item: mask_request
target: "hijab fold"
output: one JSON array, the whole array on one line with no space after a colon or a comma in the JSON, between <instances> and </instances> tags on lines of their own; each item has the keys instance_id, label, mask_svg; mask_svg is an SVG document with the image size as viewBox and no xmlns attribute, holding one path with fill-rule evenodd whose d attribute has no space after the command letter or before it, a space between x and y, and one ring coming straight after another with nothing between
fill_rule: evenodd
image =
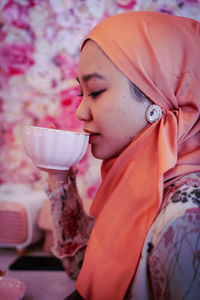
<instances>
[{"instance_id":1,"label":"hijab fold","mask_svg":"<svg viewBox=\"0 0 200 300\"><path fill-rule=\"evenodd\" d=\"M161 119L150 125L140 132L119 156L103 162L102 167L102 183L92 204L90 213L96 218L96 220L86 251L84 262L79 275L76 286L83 298L94 300L119 300L123 298L130 283L135 274L146 235L159 210L163 195L164 182L171 182L172 178L176 178L191 172L200 171L200 122L199 118L200 104L200 52L199 23L190 19L152 12L127 12L107 18L94 28L87 38L94 40L121 71L145 93L153 102L162 107L163 112Z\"/></svg>"}]
</instances>

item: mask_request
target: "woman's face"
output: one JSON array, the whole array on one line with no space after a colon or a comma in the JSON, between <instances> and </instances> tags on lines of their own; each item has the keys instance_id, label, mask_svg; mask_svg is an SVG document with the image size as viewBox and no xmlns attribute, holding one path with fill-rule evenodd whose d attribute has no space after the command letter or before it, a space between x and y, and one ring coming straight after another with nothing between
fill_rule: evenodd
<instances>
[{"instance_id":1,"label":"woman's face","mask_svg":"<svg viewBox=\"0 0 200 300\"><path fill-rule=\"evenodd\" d=\"M77 119L84 121L84 131L91 133L89 142L90 142L93 155L97 158L105 160L118 155L131 141L147 124L145 117L146 110L150 103L148 100L143 101L136 98L130 88L130 84L128 80L115 66L112 62L103 52L94 41L87 41L81 53L80 58L78 72L78 79L80 86L80 91L82 96L82 100L76 112Z\"/></svg>"}]
</instances>

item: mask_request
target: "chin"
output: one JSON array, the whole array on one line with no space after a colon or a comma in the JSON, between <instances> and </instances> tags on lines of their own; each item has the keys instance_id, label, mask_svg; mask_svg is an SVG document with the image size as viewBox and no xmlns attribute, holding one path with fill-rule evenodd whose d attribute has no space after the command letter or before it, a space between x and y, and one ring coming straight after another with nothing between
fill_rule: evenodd
<instances>
[{"instance_id":1,"label":"chin","mask_svg":"<svg viewBox=\"0 0 200 300\"><path fill-rule=\"evenodd\" d=\"M102 160L106 160L110 158L110 156L106 153L104 152L102 148L100 149L94 145L92 145L91 148L92 155L96 158Z\"/></svg>"},{"instance_id":2,"label":"chin","mask_svg":"<svg viewBox=\"0 0 200 300\"><path fill-rule=\"evenodd\" d=\"M93 156L98 159L103 160L107 160L118 156L121 152L121 151L112 152L110 151L103 151L102 147L100 150L99 148L94 146L95 145L92 145L91 150Z\"/></svg>"},{"instance_id":3,"label":"chin","mask_svg":"<svg viewBox=\"0 0 200 300\"><path fill-rule=\"evenodd\" d=\"M97 159L104 160L108 159L104 157L104 155L99 154L92 151L92 155Z\"/></svg>"}]
</instances>

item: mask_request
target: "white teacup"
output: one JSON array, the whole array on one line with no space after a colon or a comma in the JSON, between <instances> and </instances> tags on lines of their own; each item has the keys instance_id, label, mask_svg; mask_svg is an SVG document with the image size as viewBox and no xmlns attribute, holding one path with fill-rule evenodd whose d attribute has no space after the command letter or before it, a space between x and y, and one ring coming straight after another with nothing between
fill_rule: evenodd
<instances>
[{"instance_id":1,"label":"white teacup","mask_svg":"<svg viewBox=\"0 0 200 300\"><path fill-rule=\"evenodd\" d=\"M89 140L89 134L85 133L74 132L49 128L38 127L34 126L25 126L23 130L23 142L24 148L28 156L29 156L36 166L43 168L61 170L68 170L71 166L80 161L86 152Z\"/></svg>"}]
</instances>

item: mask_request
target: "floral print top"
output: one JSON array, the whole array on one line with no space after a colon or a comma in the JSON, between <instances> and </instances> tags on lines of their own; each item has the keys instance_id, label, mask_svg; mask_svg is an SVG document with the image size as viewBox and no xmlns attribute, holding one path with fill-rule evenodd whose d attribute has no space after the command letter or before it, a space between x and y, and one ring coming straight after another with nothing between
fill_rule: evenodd
<instances>
[{"instance_id":1,"label":"floral print top","mask_svg":"<svg viewBox=\"0 0 200 300\"><path fill-rule=\"evenodd\" d=\"M181 177L181 179L170 185L165 189L163 201L159 212L149 231L145 241L136 273L124 298L127 300L196 300L200 298L200 172ZM77 277L80 270L86 246L94 223L94 219L84 213L80 198L77 194L74 174L71 174L69 183L58 190L51 193L47 192L51 202L51 207L54 226L54 244L53 251L55 255L64 261L65 268L69 276L75 279Z\"/></svg>"},{"instance_id":2,"label":"floral print top","mask_svg":"<svg viewBox=\"0 0 200 300\"><path fill-rule=\"evenodd\" d=\"M125 298L135 300L155 299L162 300L177 300L181 299L188 300L196 300L200 298L200 173L193 173L182 178L169 186L165 189L163 202L159 213L150 229L146 238L136 274L132 284Z\"/></svg>"},{"instance_id":3,"label":"floral print top","mask_svg":"<svg viewBox=\"0 0 200 300\"><path fill-rule=\"evenodd\" d=\"M52 248L52 251L55 256L62 260L63 266L67 273L72 279L76 279L80 271L84 257L86 247L94 224L94 218L86 214L83 208L82 200L79 195L77 190L76 181L76 177L77 171L71 169L69 178L67 184L61 185L58 189L51 192L46 187L46 193L50 200L51 206L51 213L53 225L54 244Z\"/></svg>"}]
</instances>

